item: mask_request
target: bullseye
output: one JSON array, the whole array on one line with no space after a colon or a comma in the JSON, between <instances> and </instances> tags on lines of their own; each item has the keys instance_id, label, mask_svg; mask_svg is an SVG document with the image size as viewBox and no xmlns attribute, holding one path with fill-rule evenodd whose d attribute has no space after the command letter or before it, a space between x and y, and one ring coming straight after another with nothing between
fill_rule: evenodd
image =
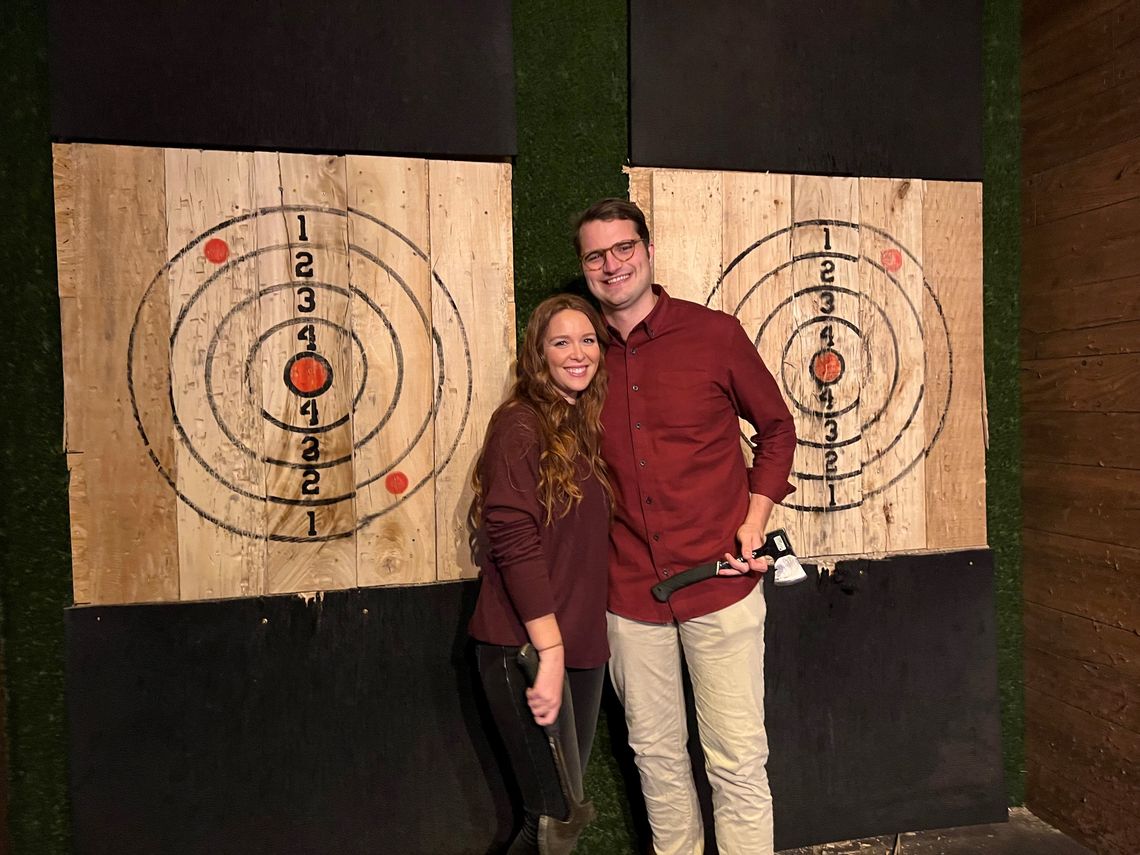
<instances>
[{"instance_id":1,"label":"bullseye","mask_svg":"<svg viewBox=\"0 0 1140 855\"><path fill-rule=\"evenodd\" d=\"M298 353L289 360L286 366L284 376L286 386L296 394L305 397L315 397L321 395L331 387L333 379L332 365L322 356L314 353Z\"/></svg>"},{"instance_id":2,"label":"bullseye","mask_svg":"<svg viewBox=\"0 0 1140 855\"><path fill-rule=\"evenodd\" d=\"M811 371L813 376L820 384L827 385L836 383L843 375L845 364L842 356L833 349L825 349L815 354L811 361Z\"/></svg>"}]
</instances>

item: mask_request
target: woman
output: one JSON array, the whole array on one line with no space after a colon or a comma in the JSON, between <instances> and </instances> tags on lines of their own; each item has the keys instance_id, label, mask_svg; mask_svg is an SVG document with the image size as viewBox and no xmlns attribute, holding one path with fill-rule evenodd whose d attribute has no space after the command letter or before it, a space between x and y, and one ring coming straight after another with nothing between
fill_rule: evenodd
<instances>
[{"instance_id":1,"label":"woman","mask_svg":"<svg viewBox=\"0 0 1140 855\"><path fill-rule=\"evenodd\" d=\"M609 339L596 311L577 295L559 295L541 302L529 320L512 390L491 419L473 479L482 548L480 593L468 631L475 640L480 674L495 722L508 752L524 801L524 827L508 851L513 855L536 852L540 816L564 819L568 813L543 727L558 721L567 762L585 769L594 736L608 651L606 632L607 549L612 496L600 452L600 414L606 389L603 347ZM533 687L528 689L515 659L520 646L529 641L539 651L540 665Z\"/></svg>"}]
</instances>

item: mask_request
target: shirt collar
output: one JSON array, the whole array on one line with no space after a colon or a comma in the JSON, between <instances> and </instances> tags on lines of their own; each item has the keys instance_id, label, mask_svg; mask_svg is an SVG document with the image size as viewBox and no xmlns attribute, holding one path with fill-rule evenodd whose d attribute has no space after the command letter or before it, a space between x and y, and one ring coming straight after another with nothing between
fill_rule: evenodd
<instances>
[{"instance_id":1,"label":"shirt collar","mask_svg":"<svg viewBox=\"0 0 1140 855\"><path fill-rule=\"evenodd\" d=\"M631 335L640 328L644 329L647 336L652 339L666 328L670 311L669 307L670 299L667 293L659 284L654 283L650 286L657 299L653 307L646 317L631 330ZM621 341L620 333L611 325L606 324L614 341Z\"/></svg>"}]
</instances>

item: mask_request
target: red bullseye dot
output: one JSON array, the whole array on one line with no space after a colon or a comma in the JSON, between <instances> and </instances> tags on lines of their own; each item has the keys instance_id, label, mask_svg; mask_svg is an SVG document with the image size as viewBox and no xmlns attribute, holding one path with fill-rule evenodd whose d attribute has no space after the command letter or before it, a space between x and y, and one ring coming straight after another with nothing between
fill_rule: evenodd
<instances>
[{"instance_id":1,"label":"red bullseye dot","mask_svg":"<svg viewBox=\"0 0 1140 855\"><path fill-rule=\"evenodd\" d=\"M839 357L834 351L827 351L817 355L813 361L812 370L814 375L821 383L833 383L841 376L843 366Z\"/></svg>"},{"instance_id":2,"label":"red bullseye dot","mask_svg":"<svg viewBox=\"0 0 1140 855\"><path fill-rule=\"evenodd\" d=\"M401 494L408 489L409 481L408 477L398 470L389 474L385 480L385 486L389 492L396 495Z\"/></svg>"},{"instance_id":3,"label":"red bullseye dot","mask_svg":"<svg viewBox=\"0 0 1140 855\"><path fill-rule=\"evenodd\" d=\"M889 272L893 273L900 269L903 261L901 252L896 249L887 249L882 252L881 259L883 267Z\"/></svg>"},{"instance_id":4,"label":"red bullseye dot","mask_svg":"<svg viewBox=\"0 0 1140 855\"><path fill-rule=\"evenodd\" d=\"M229 248L224 240L217 238L212 238L206 242L203 251L204 255L209 262L216 264L221 264L227 260L229 253Z\"/></svg>"},{"instance_id":5,"label":"red bullseye dot","mask_svg":"<svg viewBox=\"0 0 1140 855\"><path fill-rule=\"evenodd\" d=\"M326 367L314 357L301 357L292 363L289 369L289 379L294 388L300 392L312 394L321 391L326 385L328 381L328 373Z\"/></svg>"}]
</instances>

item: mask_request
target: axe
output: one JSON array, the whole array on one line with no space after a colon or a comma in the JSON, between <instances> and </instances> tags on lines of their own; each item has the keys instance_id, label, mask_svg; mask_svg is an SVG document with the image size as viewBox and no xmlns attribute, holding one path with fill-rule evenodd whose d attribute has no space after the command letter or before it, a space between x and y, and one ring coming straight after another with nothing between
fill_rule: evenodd
<instances>
[{"instance_id":1,"label":"axe","mask_svg":"<svg viewBox=\"0 0 1140 855\"><path fill-rule=\"evenodd\" d=\"M570 855L581 832L596 817L596 811L592 802L585 800L581 778L582 772L575 756L575 775L568 766L560 733L560 723L572 726L572 716L563 717L562 710L553 724L543 726L549 744L563 797L569 809L569 814L566 819L560 820L544 814L539 817L538 838L540 855ZM518 650L517 661L528 686L533 686L539 667L539 656L532 644L526 643ZM566 710L567 706L564 702L562 709Z\"/></svg>"},{"instance_id":2,"label":"axe","mask_svg":"<svg viewBox=\"0 0 1140 855\"><path fill-rule=\"evenodd\" d=\"M806 580L806 574L794 552L786 533L782 528L767 533L764 544L753 551L752 558L758 558L766 556L774 559L774 583L778 586L790 585ZM697 566L681 572L651 587L652 595L660 602L666 602L672 593L684 587L722 574L722 570L729 569L730 565L722 559ZM726 575L739 575L735 573Z\"/></svg>"}]
</instances>

